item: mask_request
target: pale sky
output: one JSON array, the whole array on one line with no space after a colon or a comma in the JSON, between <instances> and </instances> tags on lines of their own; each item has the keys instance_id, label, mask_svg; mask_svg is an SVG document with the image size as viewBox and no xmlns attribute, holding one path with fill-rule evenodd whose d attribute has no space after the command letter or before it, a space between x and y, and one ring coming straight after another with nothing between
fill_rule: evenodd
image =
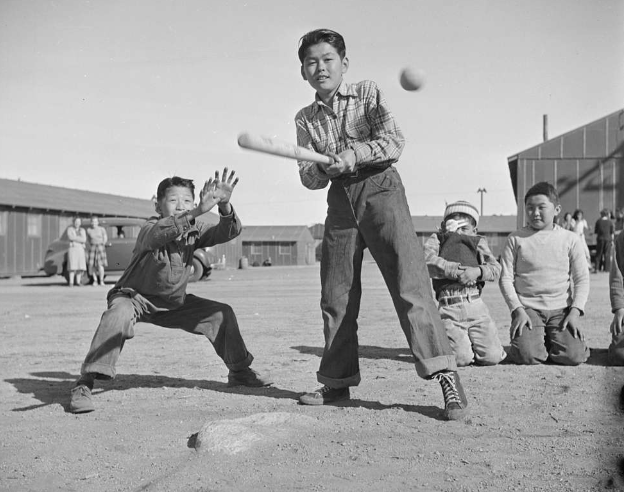
<instances>
[{"instance_id":1,"label":"pale sky","mask_svg":"<svg viewBox=\"0 0 624 492\"><path fill-rule=\"evenodd\" d=\"M446 202L463 199L480 206L479 188L484 188L484 214L516 214L506 158L542 142L542 116L549 114L549 137L560 135L624 107L624 3L620 0L461 0L449 1L429 0L122 0L0 0L0 177L149 199L164 176L181 175L200 183L227 165L241 177L232 199L244 225L308 225L325 221L326 190L309 191L300 184L296 161L239 150L236 136L244 130L295 143L294 114L315 97L311 87L299 77L298 40L307 31L322 27L338 30L345 38L350 65L346 81L373 80L380 86L408 142L397 166L405 185L412 215L441 215ZM398 83L399 70L408 65L426 72L426 85L420 92L405 92Z\"/></svg>"}]
</instances>

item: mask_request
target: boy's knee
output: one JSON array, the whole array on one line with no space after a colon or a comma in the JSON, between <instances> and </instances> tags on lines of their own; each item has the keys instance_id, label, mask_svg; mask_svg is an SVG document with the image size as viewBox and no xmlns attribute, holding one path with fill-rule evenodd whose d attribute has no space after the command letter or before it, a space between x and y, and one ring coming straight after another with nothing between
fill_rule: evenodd
<instances>
[{"instance_id":1,"label":"boy's knee","mask_svg":"<svg viewBox=\"0 0 624 492\"><path fill-rule=\"evenodd\" d=\"M609 346L608 353L608 364L612 366L624 366L624 338L621 343L617 344L613 343Z\"/></svg>"},{"instance_id":2,"label":"boy's knee","mask_svg":"<svg viewBox=\"0 0 624 492\"><path fill-rule=\"evenodd\" d=\"M507 357L507 361L520 365L535 365L544 363L547 359L547 355L545 347L540 347L540 350L532 350L526 347L512 345Z\"/></svg>"},{"instance_id":3,"label":"boy's knee","mask_svg":"<svg viewBox=\"0 0 624 492\"><path fill-rule=\"evenodd\" d=\"M461 351L454 354L455 355L456 363L458 367L465 367L471 365L475 360L474 354L470 351Z\"/></svg>"},{"instance_id":4,"label":"boy's knee","mask_svg":"<svg viewBox=\"0 0 624 492\"><path fill-rule=\"evenodd\" d=\"M576 366L585 362L589 357L589 350L584 342L575 340L573 343L568 344L563 349L556 352L551 352L549 355L549 359L552 363L569 366Z\"/></svg>"},{"instance_id":5,"label":"boy's knee","mask_svg":"<svg viewBox=\"0 0 624 492\"><path fill-rule=\"evenodd\" d=\"M506 354L502 348L499 349L491 350L484 353L476 356L476 363L480 365L489 366L499 364L502 360L506 358Z\"/></svg>"}]
</instances>

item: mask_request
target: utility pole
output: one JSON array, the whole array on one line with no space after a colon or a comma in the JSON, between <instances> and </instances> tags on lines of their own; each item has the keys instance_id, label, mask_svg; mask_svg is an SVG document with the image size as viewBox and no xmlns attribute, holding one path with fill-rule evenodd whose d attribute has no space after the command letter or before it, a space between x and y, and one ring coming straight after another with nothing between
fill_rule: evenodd
<instances>
[{"instance_id":1,"label":"utility pole","mask_svg":"<svg viewBox=\"0 0 624 492\"><path fill-rule=\"evenodd\" d=\"M476 192L481 194L481 198L480 200L481 204L480 209L480 215L483 216L483 194L488 192L487 191L485 188L479 188Z\"/></svg>"}]
</instances>

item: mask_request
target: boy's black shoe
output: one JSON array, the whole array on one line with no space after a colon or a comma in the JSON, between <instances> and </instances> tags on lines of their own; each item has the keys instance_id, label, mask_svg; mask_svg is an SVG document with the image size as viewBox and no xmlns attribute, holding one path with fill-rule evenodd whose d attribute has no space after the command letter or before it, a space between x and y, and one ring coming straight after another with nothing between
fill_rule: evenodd
<instances>
[{"instance_id":1,"label":"boy's black shoe","mask_svg":"<svg viewBox=\"0 0 624 492\"><path fill-rule=\"evenodd\" d=\"M443 371L435 374L431 377L441 383L445 404L443 415L446 420L460 420L468 415L468 403L458 373L454 371Z\"/></svg>"},{"instance_id":2,"label":"boy's black shoe","mask_svg":"<svg viewBox=\"0 0 624 492\"><path fill-rule=\"evenodd\" d=\"M266 376L262 376L257 372L249 367L248 367L240 371L236 371L230 370L228 376L228 386L238 386L259 387L268 386L274 383Z\"/></svg>"},{"instance_id":3,"label":"boy's black shoe","mask_svg":"<svg viewBox=\"0 0 624 492\"><path fill-rule=\"evenodd\" d=\"M322 405L350 399L350 392L349 387L339 388L331 388L327 386L323 386L316 391L302 395L299 399L300 403L306 405Z\"/></svg>"},{"instance_id":4,"label":"boy's black shoe","mask_svg":"<svg viewBox=\"0 0 624 492\"><path fill-rule=\"evenodd\" d=\"M84 413L91 412L95 410L92 399L91 389L85 385L81 384L74 387L71 391L71 397L69 407L71 413Z\"/></svg>"}]
</instances>

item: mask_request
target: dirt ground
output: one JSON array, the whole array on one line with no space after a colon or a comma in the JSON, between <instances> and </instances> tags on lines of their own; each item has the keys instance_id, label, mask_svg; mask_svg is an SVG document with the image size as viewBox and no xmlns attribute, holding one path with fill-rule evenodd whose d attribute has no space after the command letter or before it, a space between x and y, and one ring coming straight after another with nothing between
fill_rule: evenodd
<instances>
[{"instance_id":1,"label":"dirt ground","mask_svg":"<svg viewBox=\"0 0 624 492\"><path fill-rule=\"evenodd\" d=\"M136 337L125 345L114 382L98 383L94 391L95 413L76 415L67 412L69 393L105 304L105 289L97 287L66 288L60 278L0 279L0 440L0 490L5 491L355 491L569 491L624 490L624 412L618 399L624 380L624 369L605 365L610 317L607 274L592 275L591 293L583 326L593 354L587 364L578 367L501 365L460 369L471 407L471 417L459 423L441 420L442 396L439 384L418 379L384 284L374 264L366 264L360 326L362 384L353 390L351 402L342 406L308 407L297 404L299 394L318 387L315 376L322 348L318 266L214 271L210 280L189 286L189 292L230 303L237 313L244 337L255 358L254 368L271 373L276 385L263 389L227 388L227 371L206 339L145 324L137 324ZM505 345L509 344L509 316L497 286L489 283L484 293Z\"/></svg>"}]
</instances>

